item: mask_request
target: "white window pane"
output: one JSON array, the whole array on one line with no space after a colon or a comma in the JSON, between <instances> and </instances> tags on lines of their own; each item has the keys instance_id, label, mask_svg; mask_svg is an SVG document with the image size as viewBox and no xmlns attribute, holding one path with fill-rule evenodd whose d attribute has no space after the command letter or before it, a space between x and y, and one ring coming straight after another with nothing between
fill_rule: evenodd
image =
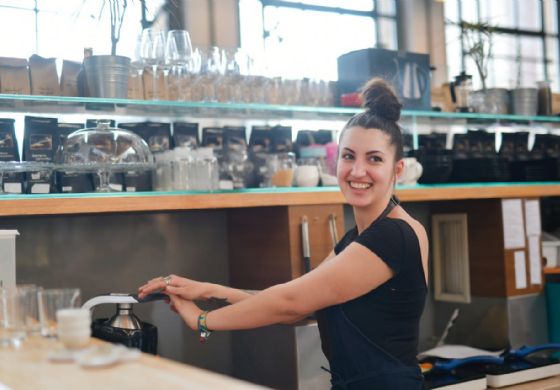
<instances>
[{"instance_id":1,"label":"white window pane","mask_svg":"<svg viewBox=\"0 0 560 390\"><path fill-rule=\"evenodd\" d=\"M373 0L346 0L342 1L338 0L306 0L302 1L292 0L285 0L288 2L302 4L323 6L341 8L354 10L365 11L371 11L373 8Z\"/></svg>"},{"instance_id":2,"label":"white window pane","mask_svg":"<svg viewBox=\"0 0 560 390\"><path fill-rule=\"evenodd\" d=\"M539 1L535 2L534 1L518 0L517 5L519 14L519 23L518 27L523 30L532 30L539 31L542 29L541 16L541 4Z\"/></svg>"},{"instance_id":3,"label":"white window pane","mask_svg":"<svg viewBox=\"0 0 560 390\"><path fill-rule=\"evenodd\" d=\"M378 7L377 12L380 14L387 16L392 16L396 15L396 5L395 0L378 0L378 4L377 2Z\"/></svg>"},{"instance_id":4,"label":"white window pane","mask_svg":"<svg viewBox=\"0 0 560 390\"><path fill-rule=\"evenodd\" d=\"M397 26L395 20L390 18L384 18L378 18L379 27L379 36L380 42L378 42L377 46L382 48L394 50L398 50L397 35Z\"/></svg>"},{"instance_id":5,"label":"white window pane","mask_svg":"<svg viewBox=\"0 0 560 390\"><path fill-rule=\"evenodd\" d=\"M509 34L492 34L492 50L494 57L508 57L515 58L517 54L518 39L514 36Z\"/></svg>"},{"instance_id":6,"label":"white window pane","mask_svg":"<svg viewBox=\"0 0 560 390\"><path fill-rule=\"evenodd\" d=\"M258 0L240 0L239 4L240 32L241 47L248 53L253 53L262 52L263 48L263 38L262 36L263 32L262 9L261 2Z\"/></svg>"},{"instance_id":7,"label":"white window pane","mask_svg":"<svg viewBox=\"0 0 560 390\"><path fill-rule=\"evenodd\" d=\"M550 38L546 40L547 49L547 53L548 75L547 79L552 82L552 90L557 91L560 89L560 83L558 79L558 65L560 62L560 58L558 50L558 42L556 38Z\"/></svg>"},{"instance_id":8,"label":"white window pane","mask_svg":"<svg viewBox=\"0 0 560 390\"><path fill-rule=\"evenodd\" d=\"M446 28L446 53L447 61L448 77L450 81L452 79L461 72L462 68L461 60L462 56L460 37L460 29L457 27L449 24Z\"/></svg>"},{"instance_id":9,"label":"white window pane","mask_svg":"<svg viewBox=\"0 0 560 390\"><path fill-rule=\"evenodd\" d=\"M35 5L35 1L33 0L0 0L0 6L6 6L20 8L30 9L34 9ZM0 12L5 12L2 10L0 10Z\"/></svg>"},{"instance_id":10,"label":"white window pane","mask_svg":"<svg viewBox=\"0 0 560 390\"><path fill-rule=\"evenodd\" d=\"M466 0L461 1L461 12L462 20L471 23L476 23L478 20L478 14L477 9L476 0Z\"/></svg>"},{"instance_id":11,"label":"white window pane","mask_svg":"<svg viewBox=\"0 0 560 390\"><path fill-rule=\"evenodd\" d=\"M488 88L506 88L511 89L516 87L517 83L519 67L517 61L506 58L497 58L489 62L489 76L487 84Z\"/></svg>"},{"instance_id":12,"label":"white window pane","mask_svg":"<svg viewBox=\"0 0 560 390\"><path fill-rule=\"evenodd\" d=\"M488 23L493 26L498 26L508 28L516 28L515 9L515 3L511 0L480 0L480 20ZM474 8L476 11L476 5ZM464 5L463 9L465 9Z\"/></svg>"},{"instance_id":13,"label":"white window pane","mask_svg":"<svg viewBox=\"0 0 560 390\"><path fill-rule=\"evenodd\" d=\"M268 36L265 41L268 68L272 75L281 75L294 78L311 77L333 80L337 80L337 57L349 51L375 46L375 27L372 18L349 15L331 14L323 12L305 11L287 8L265 7L264 23Z\"/></svg>"},{"instance_id":14,"label":"white window pane","mask_svg":"<svg viewBox=\"0 0 560 390\"><path fill-rule=\"evenodd\" d=\"M452 0L454 1L445 1L444 4L444 10L445 20L455 22L459 20L459 11L458 4L456 0Z\"/></svg>"},{"instance_id":15,"label":"white window pane","mask_svg":"<svg viewBox=\"0 0 560 390\"><path fill-rule=\"evenodd\" d=\"M7 57L13 57L26 58L35 52L36 48L35 41L35 15L34 11L7 8L1 9L0 20L0 36L4 37L1 46L1 55ZM17 39L8 39L8 37L17 37Z\"/></svg>"},{"instance_id":16,"label":"white window pane","mask_svg":"<svg viewBox=\"0 0 560 390\"><path fill-rule=\"evenodd\" d=\"M544 13L545 19L545 32L547 33L556 34L558 31L558 24L557 11L558 13L557 4L557 0L543 0Z\"/></svg>"}]
</instances>

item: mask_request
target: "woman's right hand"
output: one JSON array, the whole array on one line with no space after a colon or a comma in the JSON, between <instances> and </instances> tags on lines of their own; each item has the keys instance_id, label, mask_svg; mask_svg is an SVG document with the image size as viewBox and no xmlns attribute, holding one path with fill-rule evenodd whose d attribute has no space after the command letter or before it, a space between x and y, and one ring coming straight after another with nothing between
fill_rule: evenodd
<instances>
[{"instance_id":1,"label":"woman's right hand","mask_svg":"<svg viewBox=\"0 0 560 390\"><path fill-rule=\"evenodd\" d=\"M159 277L152 279L145 284L139 287L138 294L140 299L144 298L146 295L157 292L167 293L171 293L184 299L192 301L197 300L206 300L211 296L211 284L197 281L175 275L169 275L167 283L163 277Z\"/></svg>"}]
</instances>

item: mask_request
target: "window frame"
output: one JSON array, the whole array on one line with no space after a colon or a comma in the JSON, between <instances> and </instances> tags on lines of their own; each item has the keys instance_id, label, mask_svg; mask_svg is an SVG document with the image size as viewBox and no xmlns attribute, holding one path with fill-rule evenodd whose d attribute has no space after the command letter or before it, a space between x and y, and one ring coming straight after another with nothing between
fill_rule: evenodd
<instances>
[{"instance_id":1,"label":"window frame","mask_svg":"<svg viewBox=\"0 0 560 390\"><path fill-rule=\"evenodd\" d=\"M492 33L501 34L507 34L517 39L525 37L536 37L541 38L543 48L542 52L543 58L542 64L543 68L543 73L546 80L550 80L550 72L555 70L557 79L560 84L560 64L556 64L556 69L551 70L550 67L555 63L548 58L547 38L555 38L559 53L560 53L560 30L556 33L547 33L545 29L545 7L541 4L540 14L541 26L540 30L533 30L492 26ZM463 29L462 24L467 21L463 20L462 15L462 0L454 0L457 5L457 14L458 20L454 21L444 20L445 27L452 25L458 25L461 30ZM461 68L466 70L466 59L468 56L465 49L465 43L463 34L461 34L460 44L461 48ZM481 22L481 9L480 0L476 0L476 19L475 23ZM557 25L560 26L560 2L556 0L557 4L555 17L557 21ZM494 59L494 55L490 58ZM519 17L518 12L516 16Z\"/></svg>"}]
</instances>

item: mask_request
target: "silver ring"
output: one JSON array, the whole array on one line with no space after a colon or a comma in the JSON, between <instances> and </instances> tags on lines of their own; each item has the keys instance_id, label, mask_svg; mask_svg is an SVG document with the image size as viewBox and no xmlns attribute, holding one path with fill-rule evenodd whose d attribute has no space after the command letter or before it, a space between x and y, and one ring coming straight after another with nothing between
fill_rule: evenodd
<instances>
[{"instance_id":1,"label":"silver ring","mask_svg":"<svg viewBox=\"0 0 560 390\"><path fill-rule=\"evenodd\" d=\"M170 286L171 282L171 278L172 278L170 275L168 276L163 277L163 281L165 282L166 286Z\"/></svg>"}]
</instances>

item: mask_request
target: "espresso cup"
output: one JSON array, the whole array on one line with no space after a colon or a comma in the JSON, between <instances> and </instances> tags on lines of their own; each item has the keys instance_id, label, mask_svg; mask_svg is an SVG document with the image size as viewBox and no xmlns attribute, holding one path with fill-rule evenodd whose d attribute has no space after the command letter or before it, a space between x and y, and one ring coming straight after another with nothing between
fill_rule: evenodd
<instances>
[{"instance_id":1,"label":"espresso cup","mask_svg":"<svg viewBox=\"0 0 560 390\"><path fill-rule=\"evenodd\" d=\"M409 185L415 185L421 176L423 172L423 168L421 164L417 160L415 157L407 157L403 159L404 164L404 168L402 173L398 180L398 184Z\"/></svg>"}]
</instances>

